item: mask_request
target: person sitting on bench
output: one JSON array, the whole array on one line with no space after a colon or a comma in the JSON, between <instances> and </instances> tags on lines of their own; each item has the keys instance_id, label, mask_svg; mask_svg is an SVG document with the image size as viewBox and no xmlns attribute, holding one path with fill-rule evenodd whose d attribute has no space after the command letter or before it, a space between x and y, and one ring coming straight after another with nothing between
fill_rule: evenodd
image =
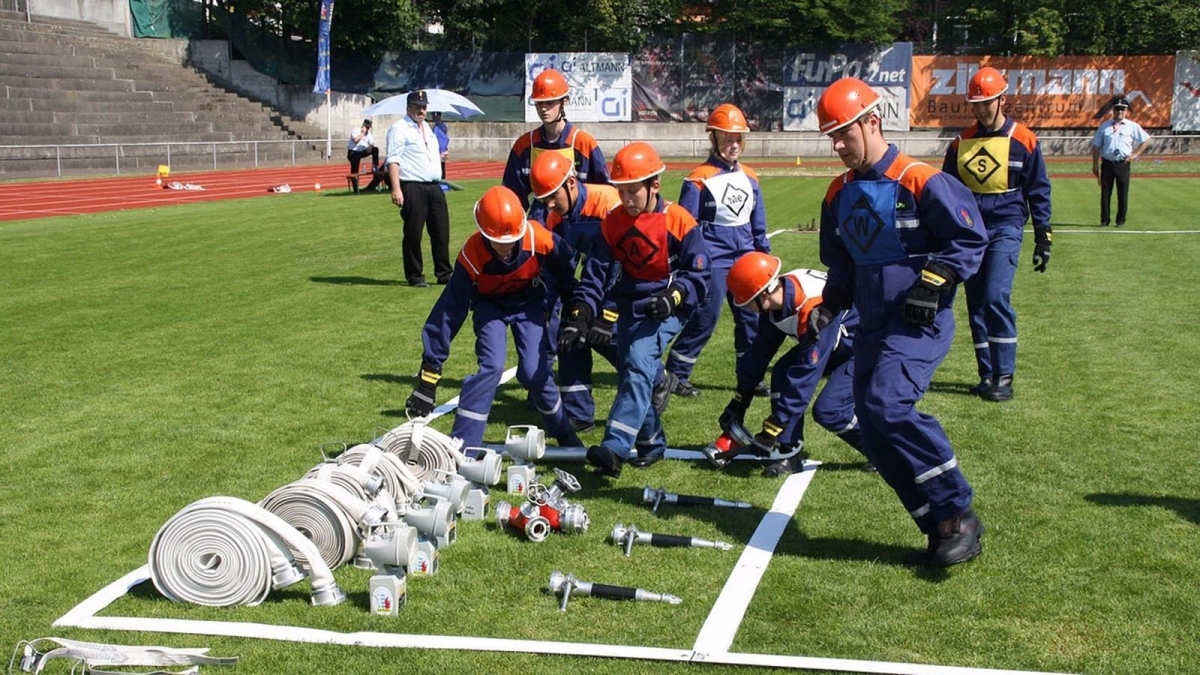
<instances>
[{"instance_id":1,"label":"person sitting on bench","mask_svg":"<svg viewBox=\"0 0 1200 675\"><path fill-rule=\"evenodd\" d=\"M365 119L359 129L353 132L349 138L347 156L350 166L351 182L354 192L358 193L358 180L360 163L363 158L370 156L372 161L372 180L365 190L373 191L384 178L380 169L379 148L375 145L374 138L371 131L372 123L371 119Z\"/></svg>"}]
</instances>

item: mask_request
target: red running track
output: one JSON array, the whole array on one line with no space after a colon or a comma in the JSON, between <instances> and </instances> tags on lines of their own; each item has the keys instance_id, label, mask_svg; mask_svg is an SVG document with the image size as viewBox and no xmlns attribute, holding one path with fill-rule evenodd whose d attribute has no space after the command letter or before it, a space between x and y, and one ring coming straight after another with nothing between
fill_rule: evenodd
<instances>
[{"instance_id":1,"label":"red running track","mask_svg":"<svg viewBox=\"0 0 1200 675\"><path fill-rule=\"evenodd\" d=\"M97 179L77 179L0 184L0 221L9 221L231 199L265 195L272 187L288 184L293 192L309 192L317 189L345 191L348 167L341 163L315 165L204 172L173 172L163 183L176 182L203 186L203 191L170 190L156 184L156 175L150 175ZM503 162L452 162L447 164L447 173L454 179L500 178L504 168Z\"/></svg>"}]
</instances>

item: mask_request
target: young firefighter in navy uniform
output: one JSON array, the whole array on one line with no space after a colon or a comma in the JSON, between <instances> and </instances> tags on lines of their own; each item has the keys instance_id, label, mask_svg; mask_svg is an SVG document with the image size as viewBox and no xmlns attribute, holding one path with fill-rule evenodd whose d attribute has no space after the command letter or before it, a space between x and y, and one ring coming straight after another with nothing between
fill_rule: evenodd
<instances>
[{"instance_id":1,"label":"young firefighter in navy uniform","mask_svg":"<svg viewBox=\"0 0 1200 675\"><path fill-rule=\"evenodd\" d=\"M854 391L864 450L927 539L927 548L910 562L942 567L969 561L982 553L983 524L972 509L973 492L960 467L948 437L936 418L916 408L951 346L955 327L953 301L957 283L977 272L987 246L987 236L973 194L953 177L902 154L884 138L879 95L858 78L842 78L828 87L817 102L820 131L830 136L834 150L849 170L832 181L822 205L819 239L820 258L829 271L821 302L810 313L809 329L818 335L839 313L853 305L861 316L854 346Z\"/></svg>"},{"instance_id":2,"label":"young firefighter in navy uniform","mask_svg":"<svg viewBox=\"0 0 1200 675\"><path fill-rule=\"evenodd\" d=\"M534 198L546 206L546 228L566 241L582 260L588 258L600 237L600 222L622 203L616 189L610 185L585 184L578 180L571 160L559 153L550 152L540 154L531 167L530 177ZM588 333L587 346L566 351L558 355L558 383L564 406L574 428L580 433L594 428L593 365L593 351L617 367L616 345L612 341L618 314L615 304L607 300L599 315L595 317ZM660 416L665 410L674 382L661 368L656 378L653 403ZM559 328L558 312L551 308L551 336L557 336ZM556 305L558 293L547 300Z\"/></svg>"},{"instance_id":3,"label":"young firefighter in navy uniform","mask_svg":"<svg viewBox=\"0 0 1200 675\"><path fill-rule=\"evenodd\" d=\"M581 280L567 309L560 338L560 352L585 345L594 320L608 298L617 305L618 386L601 445L589 447L586 458L603 475L618 477L626 460L636 467L650 466L665 454L666 442L659 415L652 405L652 388L665 349L681 328L689 313L703 300L710 274L707 247L693 217L685 210L660 198L660 176L666 169L655 149L645 142L634 142L621 149L614 158L611 177L623 204L601 222L601 235L584 267Z\"/></svg>"},{"instance_id":4,"label":"young firefighter in navy uniform","mask_svg":"<svg viewBox=\"0 0 1200 675\"><path fill-rule=\"evenodd\" d=\"M464 379L451 435L463 440L465 446L481 446L489 414L505 365L508 331L512 332L518 357L517 380L531 393L547 434L564 446L578 447L582 445L569 423L552 376L550 357L541 350L547 325L545 286L539 276L549 273L559 288L568 292L574 288L573 249L534 221L527 221L519 199L508 189L497 185L487 190L475 206L474 217L479 231L469 236L458 257L449 283L432 310L422 333L424 353L417 386L405 404L410 415L421 417L430 414L436 403L436 388L452 342L470 312L473 316L479 371Z\"/></svg>"},{"instance_id":5,"label":"young firefighter in navy uniform","mask_svg":"<svg viewBox=\"0 0 1200 675\"><path fill-rule=\"evenodd\" d=\"M852 344L859 317L853 308L839 312L815 339L807 327L811 309L820 302L826 279L825 273L801 268L780 275L781 260L766 253L752 252L741 256L729 269L728 288L737 306L758 314L757 338L736 361L737 390L722 414L741 424L759 383L787 337L798 342L773 365L770 386L770 415L765 419L750 451L768 458L778 445L782 458L764 468L764 476L771 477L798 472L803 468L804 415L812 400L813 420L862 453L861 434L854 408ZM813 396L822 377L829 378L815 401Z\"/></svg>"},{"instance_id":6,"label":"young firefighter in navy uniform","mask_svg":"<svg viewBox=\"0 0 1200 675\"><path fill-rule=\"evenodd\" d=\"M974 194L988 234L988 246L979 272L964 282L969 320L980 380L970 391L989 401L1006 401L1012 398L1017 346L1016 314L1010 298L1022 243L1024 224L1032 215L1035 243L1032 268L1039 273L1046 270L1051 254L1051 187L1037 136L1022 124L1003 114L1008 84L998 69L984 66L970 79L967 100L977 121L952 142L944 158L943 172L959 178Z\"/></svg>"}]
</instances>

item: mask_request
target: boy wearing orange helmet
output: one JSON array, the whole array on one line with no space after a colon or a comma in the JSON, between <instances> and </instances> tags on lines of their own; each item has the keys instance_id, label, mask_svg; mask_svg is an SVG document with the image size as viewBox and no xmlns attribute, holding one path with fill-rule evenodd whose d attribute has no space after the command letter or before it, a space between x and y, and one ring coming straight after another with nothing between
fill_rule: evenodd
<instances>
[{"instance_id":1,"label":"boy wearing orange helmet","mask_svg":"<svg viewBox=\"0 0 1200 675\"><path fill-rule=\"evenodd\" d=\"M616 189L610 185L588 185L577 180L572 162L559 153L543 153L533 162L530 175L534 198L546 206L546 227L567 242L581 258L589 257L600 236L600 222L622 203ZM593 350L616 367L616 347L612 340L618 314L615 304L606 300L605 305L588 330L587 347L570 350L560 355L558 361L559 386L564 406L574 428L581 433L594 427L594 401L592 390ZM665 378L661 368L655 383L654 407L662 414L675 381ZM557 309L552 309L549 335L558 335L559 325ZM557 305L557 293L550 300Z\"/></svg>"},{"instance_id":2,"label":"boy wearing orange helmet","mask_svg":"<svg viewBox=\"0 0 1200 675\"><path fill-rule=\"evenodd\" d=\"M667 446L659 415L652 405L653 382L666 346L679 331L688 315L703 299L708 285L709 267L707 247L694 218L684 209L662 199L659 193L664 165L655 149L645 142L634 142L621 149L614 158L612 179L622 203L601 222L600 233L564 316L559 345L562 352L585 345L595 317L603 310L606 300L616 304L618 314L616 327L618 386L601 445L589 447L586 458L603 475L618 477L626 460L638 467L648 466L661 459Z\"/></svg>"},{"instance_id":3,"label":"boy wearing orange helmet","mask_svg":"<svg viewBox=\"0 0 1200 675\"><path fill-rule=\"evenodd\" d=\"M781 260L766 253L752 252L741 256L729 269L728 286L734 305L757 314L758 334L745 353L738 356L736 366L737 390L722 414L721 428L728 427L727 419L742 424L757 384L763 379L773 359L788 337L798 342L771 367L770 398L771 414L763 421L762 430L754 438L753 447L744 449L760 456L779 458L763 470L766 478L798 472L803 469L804 416L811 400L814 420L861 453L861 435L854 409L852 345L858 320L854 309L840 311L816 337L808 329L808 319L813 307L820 302L826 278L823 272L800 268L781 275ZM819 397L812 398L822 377L828 379Z\"/></svg>"},{"instance_id":4,"label":"boy wearing orange helmet","mask_svg":"<svg viewBox=\"0 0 1200 675\"><path fill-rule=\"evenodd\" d=\"M979 272L964 282L968 313L980 380L970 391L988 401L1006 401L1012 398L1017 346L1016 315L1010 297L1022 243L1024 223L1032 216L1035 240L1033 270L1044 273L1051 255L1051 189L1038 137L1024 125L1004 115L1008 85L1003 73L991 67L982 67L971 78L966 99L977 121L951 142L944 159L943 172L958 178L974 193L990 241Z\"/></svg>"},{"instance_id":5,"label":"boy wearing orange helmet","mask_svg":"<svg viewBox=\"0 0 1200 675\"><path fill-rule=\"evenodd\" d=\"M733 262L744 254L753 251L770 253L770 246L766 236L765 206L756 172L739 162L749 128L748 123L740 108L728 103L718 105L710 114L705 128L709 131L711 148L707 162L692 170L682 184L679 205L688 210L698 222L709 249L712 266L709 288L704 299L672 345L665 368L679 379L674 392L682 396L696 396L701 392L690 383L690 376L702 350L712 336L720 317L722 302L728 302L734 319L735 352L740 355L745 352L755 337L757 322L754 314L736 305L727 291L726 280Z\"/></svg>"},{"instance_id":6,"label":"boy wearing orange helmet","mask_svg":"<svg viewBox=\"0 0 1200 675\"><path fill-rule=\"evenodd\" d=\"M591 134L572 125L565 117L565 107L569 99L570 87L562 73L552 68L544 70L535 77L532 86L531 103L535 106L542 125L518 137L511 148L501 183L512 190L519 198L523 206L529 207L529 218L544 222L546 213L544 205L536 201L531 206L528 199L531 192L530 172L533 161L544 152L558 152L574 164L577 179L582 183L608 184L608 171L602 151Z\"/></svg>"},{"instance_id":7,"label":"boy wearing orange helmet","mask_svg":"<svg viewBox=\"0 0 1200 675\"><path fill-rule=\"evenodd\" d=\"M517 380L530 392L548 434L565 446L582 446L569 422L552 378L550 358L542 350L547 324L545 286L538 277L550 275L558 287L569 293L574 285L573 250L563 241L537 223L526 220L520 200L508 189L497 185L487 190L475 206L474 215L478 230L467 239L457 259L450 281L429 315L422 333L424 352L416 389L406 402L407 413L420 418L431 413L436 403L436 390L444 362L450 357L450 345L470 312L473 316L479 370L463 380L452 435L463 440L465 446L479 446L505 365L508 331L512 332L518 357Z\"/></svg>"},{"instance_id":8,"label":"boy wearing orange helmet","mask_svg":"<svg viewBox=\"0 0 1200 675\"><path fill-rule=\"evenodd\" d=\"M878 94L857 78L842 78L828 87L817 103L820 131L830 136L834 151L850 170L833 180L822 203L819 243L820 255L829 272L820 303L810 311L809 328L818 337L840 312L854 305L861 318L854 346L854 394L864 451L928 539L927 549L914 562L944 567L973 559L981 552L982 525L972 508L973 491L961 471L947 435L935 418L916 409L938 366L951 348L954 329L953 301L956 284L977 272L988 241L973 194L951 176L902 154L884 139Z\"/></svg>"}]
</instances>

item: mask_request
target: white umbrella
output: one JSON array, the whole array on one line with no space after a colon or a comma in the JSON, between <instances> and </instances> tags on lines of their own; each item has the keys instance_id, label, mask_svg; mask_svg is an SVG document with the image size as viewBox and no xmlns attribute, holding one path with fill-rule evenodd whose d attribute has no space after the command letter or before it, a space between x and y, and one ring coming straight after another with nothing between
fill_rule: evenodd
<instances>
[{"instance_id":1,"label":"white umbrella","mask_svg":"<svg viewBox=\"0 0 1200 675\"><path fill-rule=\"evenodd\" d=\"M445 89L425 89L429 102L427 112L440 112L458 115L464 119L484 112L463 95ZM384 115L401 115L406 113L408 91L388 98L376 103L362 111L363 116Z\"/></svg>"}]
</instances>

